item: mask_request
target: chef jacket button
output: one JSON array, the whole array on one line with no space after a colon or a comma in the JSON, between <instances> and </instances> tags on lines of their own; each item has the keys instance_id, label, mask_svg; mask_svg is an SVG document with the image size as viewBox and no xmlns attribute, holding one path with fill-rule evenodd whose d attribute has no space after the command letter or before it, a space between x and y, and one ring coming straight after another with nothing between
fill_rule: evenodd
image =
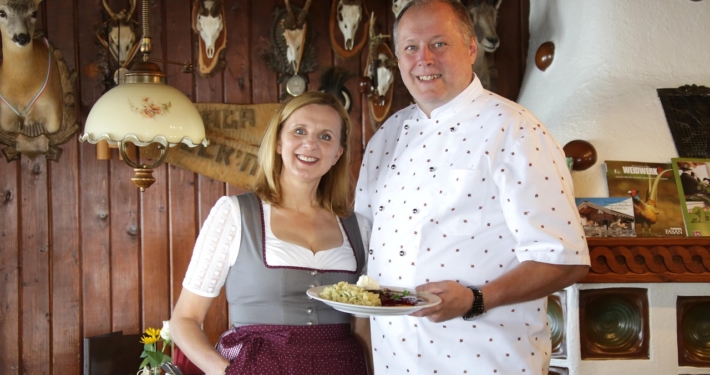
<instances>
[{"instance_id":1,"label":"chef jacket button","mask_svg":"<svg viewBox=\"0 0 710 375\"><path fill-rule=\"evenodd\" d=\"M306 298L310 301L314 299L313 298L309 296Z\"/></svg>"},{"instance_id":2,"label":"chef jacket button","mask_svg":"<svg viewBox=\"0 0 710 375\"><path fill-rule=\"evenodd\" d=\"M391 169L393 170L396 169L396 165L392 164L394 165L391 165Z\"/></svg>"},{"instance_id":3,"label":"chef jacket button","mask_svg":"<svg viewBox=\"0 0 710 375\"><path fill-rule=\"evenodd\" d=\"M455 132L455 128L453 127L451 127L450 130L450 132Z\"/></svg>"},{"instance_id":4,"label":"chef jacket button","mask_svg":"<svg viewBox=\"0 0 710 375\"><path fill-rule=\"evenodd\" d=\"M404 125L404 129L407 130L410 128L409 125Z\"/></svg>"},{"instance_id":5,"label":"chef jacket button","mask_svg":"<svg viewBox=\"0 0 710 375\"><path fill-rule=\"evenodd\" d=\"M379 211L382 211L384 208L384 206L379 206Z\"/></svg>"},{"instance_id":6,"label":"chef jacket button","mask_svg":"<svg viewBox=\"0 0 710 375\"><path fill-rule=\"evenodd\" d=\"M413 214L417 214L419 212L418 209L415 208L412 210Z\"/></svg>"},{"instance_id":7,"label":"chef jacket button","mask_svg":"<svg viewBox=\"0 0 710 375\"><path fill-rule=\"evenodd\" d=\"M317 286L315 283L312 283L308 286L311 288L313 288Z\"/></svg>"},{"instance_id":8,"label":"chef jacket button","mask_svg":"<svg viewBox=\"0 0 710 375\"><path fill-rule=\"evenodd\" d=\"M404 256L405 255L405 251L400 251L399 254L400 256Z\"/></svg>"},{"instance_id":9,"label":"chef jacket button","mask_svg":"<svg viewBox=\"0 0 710 375\"><path fill-rule=\"evenodd\" d=\"M312 270L310 274L312 275L310 276L316 276L318 274L317 270Z\"/></svg>"},{"instance_id":10,"label":"chef jacket button","mask_svg":"<svg viewBox=\"0 0 710 375\"><path fill-rule=\"evenodd\" d=\"M313 313L313 309L312 307L308 307L306 310L307 314L311 314Z\"/></svg>"},{"instance_id":11,"label":"chef jacket button","mask_svg":"<svg viewBox=\"0 0 710 375\"><path fill-rule=\"evenodd\" d=\"M309 321L305 324L309 326L315 325L314 324L314 322L313 321Z\"/></svg>"},{"instance_id":12,"label":"chef jacket button","mask_svg":"<svg viewBox=\"0 0 710 375\"><path fill-rule=\"evenodd\" d=\"M434 172L435 170L435 168L434 167L430 167L429 170L430 172Z\"/></svg>"},{"instance_id":13,"label":"chef jacket button","mask_svg":"<svg viewBox=\"0 0 710 375\"><path fill-rule=\"evenodd\" d=\"M373 254L373 250L371 248L369 251L369 254Z\"/></svg>"}]
</instances>

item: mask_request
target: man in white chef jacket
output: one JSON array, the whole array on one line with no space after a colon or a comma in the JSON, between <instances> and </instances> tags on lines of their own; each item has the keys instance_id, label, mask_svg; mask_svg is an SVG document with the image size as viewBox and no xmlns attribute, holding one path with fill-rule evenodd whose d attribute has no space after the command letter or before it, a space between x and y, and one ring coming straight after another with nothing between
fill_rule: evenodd
<instances>
[{"instance_id":1,"label":"man in white chef jacket","mask_svg":"<svg viewBox=\"0 0 710 375\"><path fill-rule=\"evenodd\" d=\"M371 318L373 355L377 374L547 374L551 353L551 336L546 313L546 296L581 279L588 272L589 254L573 198L573 187L561 148L535 116L521 106L483 89L471 70L477 51L473 30L465 8L455 0L415 0L399 14L393 35L402 79L417 103L400 111L387 120L369 142L359 176L355 211L373 220L367 272L382 285L412 288L437 294L443 303L407 316L379 316Z\"/></svg>"}]
</instances>

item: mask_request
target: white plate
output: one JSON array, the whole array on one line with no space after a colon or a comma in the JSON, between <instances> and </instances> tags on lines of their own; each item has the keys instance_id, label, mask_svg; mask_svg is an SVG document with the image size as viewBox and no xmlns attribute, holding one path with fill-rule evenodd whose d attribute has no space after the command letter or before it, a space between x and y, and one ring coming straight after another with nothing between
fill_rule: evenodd
<instances>
[{"instance_id":1,"label":"white plate","mask_svg":"<svg viewBox=\"0 0 710 375\"><path fill-rule=\"evenodd\" d=\"M325 285L312 288L307 291L307 295L312 298L320 301L330 306L339 311L357 315L383 316L402 315L406 315L428 307L435 306L441 303L441 298L436 295L426 292L420 292L416 293L417 297L425 300L413 306L390 306L386 307L378 306L364 306L332 301L319 297L319 293L324 289L333 285ZM381 286L381 288L386 288L393 291L402 292L404 288Z\"/></svg>"}]
</instances>

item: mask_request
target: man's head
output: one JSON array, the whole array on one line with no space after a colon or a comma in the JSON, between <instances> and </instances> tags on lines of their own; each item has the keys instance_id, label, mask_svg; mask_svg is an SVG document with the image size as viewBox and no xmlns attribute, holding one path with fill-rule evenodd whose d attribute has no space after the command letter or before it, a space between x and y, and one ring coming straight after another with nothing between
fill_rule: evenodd
<instances>
[{"instance_id":1,"label":"man's head","mask_svg":"<svg viewBox=\"0 0 710 375\"><path fill-rule=\"evenodd\" d=\"M474 33L469 14L464 6L456 0L415 0L402 10L394 24L394 34L395 48L403 81L421 109L428 115L435 109L447 103L463 91L470 83L473 78L472 66L475 60L477 50Z\"/></svg>"}]
</instances>

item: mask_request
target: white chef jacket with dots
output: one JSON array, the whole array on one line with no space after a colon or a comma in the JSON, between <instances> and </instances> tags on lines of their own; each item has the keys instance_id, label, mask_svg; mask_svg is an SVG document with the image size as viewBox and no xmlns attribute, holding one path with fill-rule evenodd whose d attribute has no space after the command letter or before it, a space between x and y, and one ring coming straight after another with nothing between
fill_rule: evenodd
<instances>
[{"instance_id":1,"label":"white chef jacket with dots","mask_svg":"<svg viewBox=\"0 0 710 375\"><path fill-rule=\"evenodd\" d=\"M370 140L363 161L356 190L356 211L373 221L367 273L382 285L412 288L428 282L454 280L466 286L480 286L501 276L527 260L557 264L589 264L588 250L575 205L571 179L561 148L536 117L517 104L483 89L476 77L469 87L450 102L432 112L430 120L415 104L394 114ZM547 374L550 358L551 336L546 313L546 297L537 300L491 309L471 322L458 318L441 323L434 323L425 318L405 316L380 316L371 318L373 352L376 374Z\"/></svg>"}]
</instances>

